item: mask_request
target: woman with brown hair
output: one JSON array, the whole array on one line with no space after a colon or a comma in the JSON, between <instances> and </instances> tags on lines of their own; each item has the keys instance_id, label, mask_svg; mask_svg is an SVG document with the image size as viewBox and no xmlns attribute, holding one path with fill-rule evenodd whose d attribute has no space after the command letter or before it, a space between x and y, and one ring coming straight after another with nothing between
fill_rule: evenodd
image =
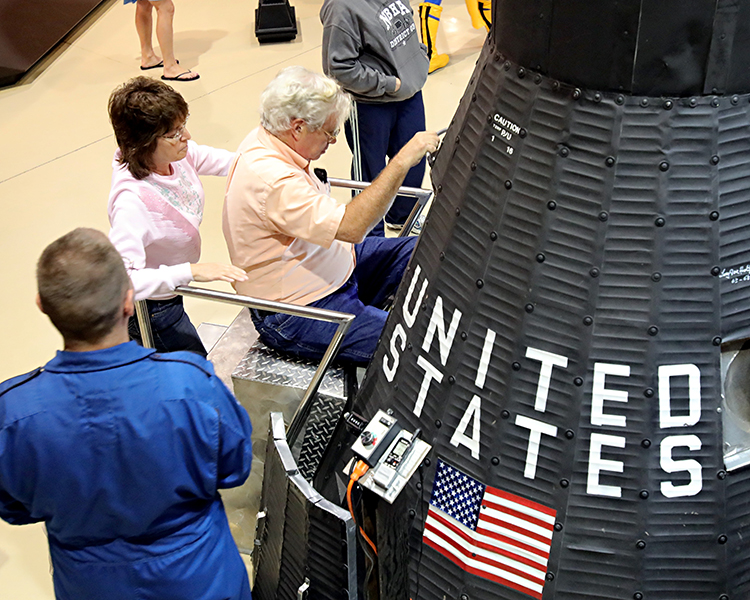
<instances>
[{"instance_id":1,"label":"woman with brown hair","mask_svg":"<svg viewBox=\"0 0 750 600\"><path fill-rule=\"evenodd\" d=\"M180 94L166 84L146 77L136 77L115 90L109 99L109 116L119 145L114 157L112 184L108 206L111 228L109 237L122 256L134 286L136 300L146 299L156 348L160 351L190 350L206 356L206 352L194 327L184 312L182 297L174 294L175 287L194 281L243 281L248 278L243 270L230 265L199 262L201 247L199 228L203 216L204 194L199 175L226 176L235 153L196 144L187 129L188 105ZM141 341L136 319L131 319L129 331L132 338Z\"/></svg>"}]
</instances>

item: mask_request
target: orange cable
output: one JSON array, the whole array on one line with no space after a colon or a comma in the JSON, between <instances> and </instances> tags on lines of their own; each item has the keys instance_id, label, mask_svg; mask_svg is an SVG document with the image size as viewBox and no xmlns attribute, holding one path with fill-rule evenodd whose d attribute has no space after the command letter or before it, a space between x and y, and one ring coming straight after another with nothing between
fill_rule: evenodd
<instances>
[{"instance_id":1,"label":"orange cable","mask_svg":"<svg viewBox=\"0 0 750 600\"><path fill-rule=\"evenodd\" d=\"M349 510L355 523L357 523L352 504L351 494L354 483L367 472L369 468L364 462L360 460L356 464L350 476L350 480L347 489L347 501ZM367 535L361 526L358 526L359 532L372 549L376 556L378 553L375 545Z\"/></svg>"}]
</instances>

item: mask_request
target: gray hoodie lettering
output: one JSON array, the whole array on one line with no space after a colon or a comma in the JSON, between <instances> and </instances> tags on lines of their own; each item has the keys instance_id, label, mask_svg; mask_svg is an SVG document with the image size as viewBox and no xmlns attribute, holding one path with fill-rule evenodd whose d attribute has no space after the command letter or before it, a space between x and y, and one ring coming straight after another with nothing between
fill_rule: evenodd
<instances>
[{"instance_id":1,"label":"gray hoodie lettering","mask_svg":"<svg viewBox=\"0 0 750 600\"><path fill-rule=\"evenodd\" d=\"M429 63L425 46L420 43L410 7L406 0L325 0L321 9L320 17L324 27L322 44L324 72L335 79L360 102L379 103L405 100L411 97L421 89L426 81ZM401 80L401 87L395 92L397 78Z\"/></svg>"}]
</instances>

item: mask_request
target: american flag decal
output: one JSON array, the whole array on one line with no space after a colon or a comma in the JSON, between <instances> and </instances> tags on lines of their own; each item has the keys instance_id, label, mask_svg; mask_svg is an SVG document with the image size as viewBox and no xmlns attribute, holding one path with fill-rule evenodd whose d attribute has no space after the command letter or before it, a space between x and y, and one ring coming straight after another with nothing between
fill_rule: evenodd
<instances>
[{"instance_id":1,"label":"american flag decal","mask_svg":"<svg viewBox=\"0 0 750 600\"><path fill-rule=\"evenodd\" d=\"M483 484L438 458L435 480L423 534L423 542L437 551L467 572L517 590L534 598L541 599L544 585L556 513L553 509Z\"/></svg>"}]
</instances>

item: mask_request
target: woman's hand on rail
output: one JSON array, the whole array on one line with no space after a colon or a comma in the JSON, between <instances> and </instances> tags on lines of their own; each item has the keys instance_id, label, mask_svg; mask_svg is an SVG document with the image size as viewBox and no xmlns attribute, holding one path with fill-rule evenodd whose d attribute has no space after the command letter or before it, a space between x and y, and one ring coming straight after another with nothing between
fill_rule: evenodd
<instances>
[{"instance_id":1,"label":"woman's hand on rail","mask_svg":"<svg viewBox=\"0 0 750 600\"><path fill-rule=\"evenodd\" d=\"M222 281L231 283L237 281L246 281L248 277L245 271L237 266L214 263L196 263L190 265L194 281L199 282Z\"/></svg>"}]
</instances>

